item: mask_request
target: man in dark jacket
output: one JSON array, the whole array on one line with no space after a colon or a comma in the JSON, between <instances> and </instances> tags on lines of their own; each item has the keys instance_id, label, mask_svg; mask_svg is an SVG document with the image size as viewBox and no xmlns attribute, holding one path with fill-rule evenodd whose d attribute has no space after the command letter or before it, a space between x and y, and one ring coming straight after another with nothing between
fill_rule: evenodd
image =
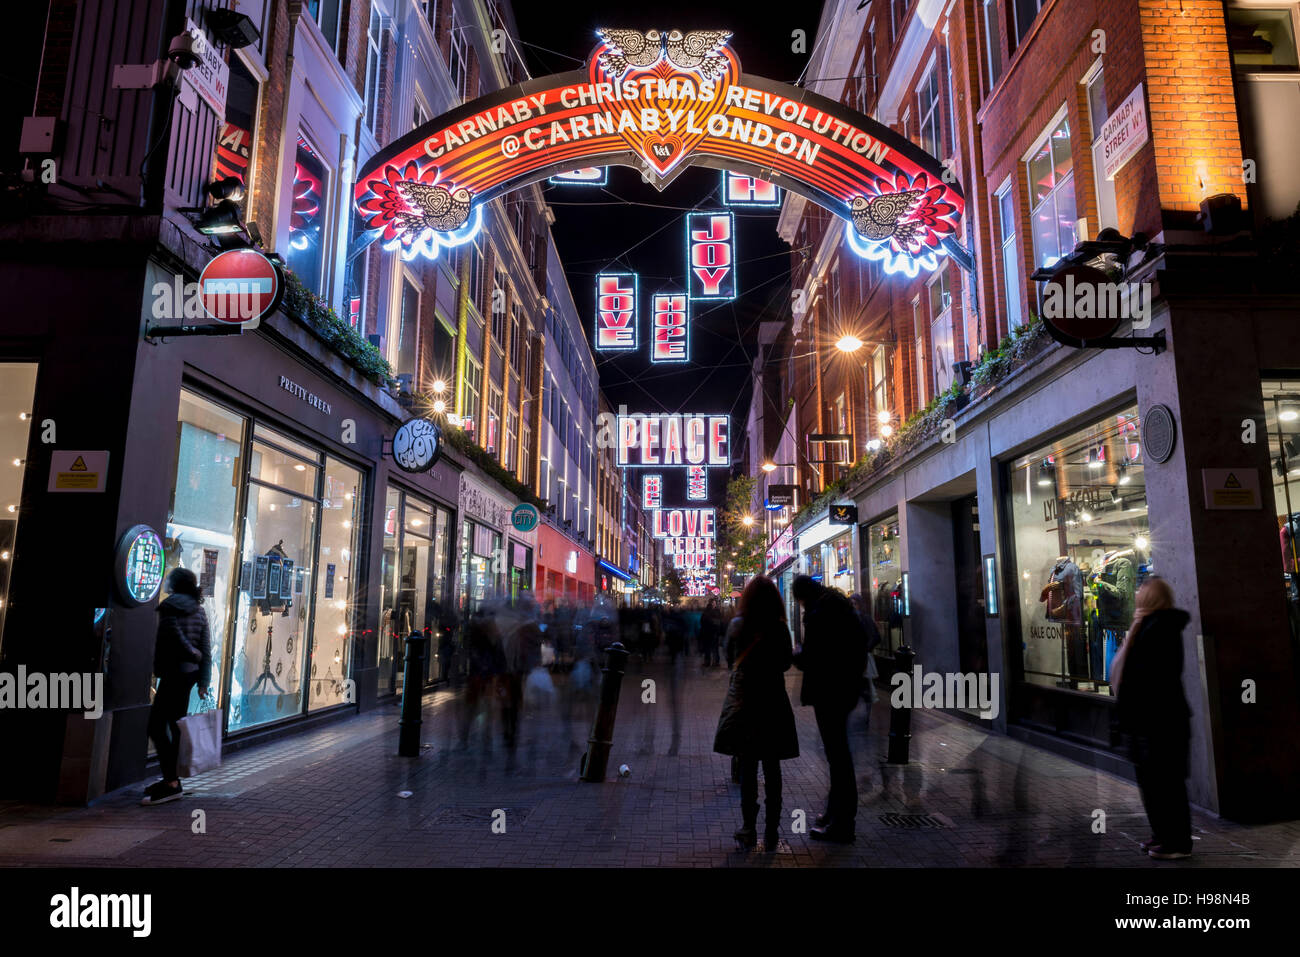
<instances>
[{"instance_id":1,"label":"man in dark jacket","mask_svg":"<svg viewBox=\"0 0 1300 957\"><path fill-rule=\"evenodd\" d=\"M810 832L813 839L847 843L854 841L857 804L857 787L848 738L848 719L861 694L867 653L867 635L853 607L845 596L824 587L809 577L800 575L794 579L792 592L804 609L803 642L794 655L794 663L803 673L800 704L813 707L829 767L831 784L826 813L820 816Z\"/></svg>"},{"instance_id":2,"label":"man in dark jacket","mask_svg":"<svg viewBox=\"0 0 1300 957\"><path fill-rule=\"evenodd\" d=\"M180 798L183 792L177 769L180 743L179 720L187 714L191 690L198 686L201 697L208 697L211 674L211 641L207 615L201 606L202 595L195 575L189 569L177 568L168 575L167 584L170 595L158 607L159 622L156 640L153 671L159 682L150 710L148 732L156 747L163 778L147 789L143 804L150 805L165 803Z\"/></svg>"}]
</instances>

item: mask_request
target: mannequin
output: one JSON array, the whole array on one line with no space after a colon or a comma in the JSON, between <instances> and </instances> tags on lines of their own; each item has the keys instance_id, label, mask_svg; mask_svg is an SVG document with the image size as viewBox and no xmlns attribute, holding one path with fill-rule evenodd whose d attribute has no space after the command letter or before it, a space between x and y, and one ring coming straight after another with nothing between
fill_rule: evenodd
<instances>
[{"instance_id":1,"label":"mannequin","mask_svg":"<svg viewBox=\"0 0 1300 957\"><path fill-rule=\"evenodd\" d=\"M1068 556L1059 556L1054 564L1048 582L1040 593L1040 601L1047 604L1046 616L1048 620L1061 622L1063 635L1061 654L1061 684L1068 687L1071 677L1086 676L1087 667L1083 628L1083 578L1079 568Z\"/></svg>"}]
</instances>

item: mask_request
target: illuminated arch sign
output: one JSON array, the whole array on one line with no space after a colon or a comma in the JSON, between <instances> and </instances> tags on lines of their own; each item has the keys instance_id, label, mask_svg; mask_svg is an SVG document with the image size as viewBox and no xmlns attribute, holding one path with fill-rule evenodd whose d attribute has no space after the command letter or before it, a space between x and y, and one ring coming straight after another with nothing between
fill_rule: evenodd
<instances>
[{"instance_id":1,"label":"illuminated arch sign","mask_svg":"<svg viewBox=\"0 0 1300 957\"><path fill-rule=\"evenodd\" d=\"M959 186L940 162L903 137L859 112L805 89L742 73L727 31L629 30L598 30L600 42L582 70L528 81L481 97L423 125L370 158L359 174L354 196L365 230L359 245L378 239L408 259L420 254L435 258L440 249L467 241L480 226L483 204L514 188L578 169L616 165L633 166L660 190L690 165L733 171L800 193L844 218L851 247L895 272L938 268L937 256L962 250L954 238L965 203Z\"/></svg>"}]
</instances>

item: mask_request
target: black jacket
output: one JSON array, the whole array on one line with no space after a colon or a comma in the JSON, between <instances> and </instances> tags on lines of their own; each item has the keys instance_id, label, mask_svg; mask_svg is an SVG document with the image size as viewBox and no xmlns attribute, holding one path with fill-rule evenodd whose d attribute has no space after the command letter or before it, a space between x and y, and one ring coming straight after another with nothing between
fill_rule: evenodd
<instances>
[{"instance_id":1,"label":"black jacket","mask_svg":"<svg viewBox=\"0 0 1300 957\"><path fill-rule=\"evenodd\" d=\"M1131 639L1132 646L1126 653L1121 674L1117 700L1118 715L1122 729L1134 737L1153 741L1186 742L1190 735L1190 710L1184 694L1182 676L1184 658L1182 633L1189 619L1188 613L1180 609L1168 609L1154 612L1147 616Z\"/></svg>"},{"instance_id":2,"label":"black jacket","mask_svg":"<svg viewBox=\"0 0 1300 957\"><path fill-rule=\"evenodd\" d=\"M728 658L737 660L715 735L714 751L723 754L759 758L791 759L799 756L796 726L785 686L784 674L792 665L792 651L789 631L784 621L773 621L746 627L743 618L732 619L727 634Z\"/></svg>"},{"instance_id":3,"label":"black jacket","mask_svg":"<svg viewBox=\"0 0 1300 957\"><path fill-rule=\"evenodd\" d=\"M868 636L856 611L844 595L826 588L818 597L810 601L804 615L804 635L801 651L794 656L794 663L804 674L800 699L804 706L830 705L853 709L862 691L867 659Z\"/></svg>"},{"instance_id":4,"label":"black jacket","mask_svg":"<svg viewBox=\"0 0 1300 957\"><path fill-rule=\"evenodd\" d=\"M198 673L198 688L209 688L212 667L210 630L206 612L195 598L181 594L172 594L158 606L159 623L156 638L153 672L160 679L187 674Z\"/></svg>"}]
</instances>

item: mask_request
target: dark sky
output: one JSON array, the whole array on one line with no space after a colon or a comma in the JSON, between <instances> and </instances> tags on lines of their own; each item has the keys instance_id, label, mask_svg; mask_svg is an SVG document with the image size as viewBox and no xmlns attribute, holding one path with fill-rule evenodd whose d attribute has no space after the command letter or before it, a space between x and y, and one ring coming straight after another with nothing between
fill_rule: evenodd
<instances>
[{"instance_id":1,"label":"dark sky","mask_svg":"<svg viewBox=\"0 0 1300 957\"><path fill-rule=\"evenodd\" d=\"M557 214L553 231L588 338L594 330L595 274L604 269L635 272L640 276L639 347L636 353L595 353L602 386L613 407L625 402L630 411L731 412L734 456L739 452L750 391L750 363L756 346L758 321L789 314L790 247L776 235L777 212L735 207L738 296L733 303L691 303L689 364L652 364L648 357L649 295L660 287L685 289L685 212L691 208L721 209L721 172L697 167L685 170L662 194L628 167L611 167L606 188L545 185L545 196ZM615 3L569 2L557 5L521 0L513 5L523 52L533 78L578 69L598 43L597 27L732 30L731 46L739 57L743 71L786 82L798 79L808 55L792 53L792 30L804 29L810 48L816 35L820 3L793 4L773 17L770 5L731 3L663 4L631 8ZM666 476L665 501L685 500L680 478ZM719 472L710 475L710 498L719 498L722 484Z\"/></svg>"}]
</instances>

